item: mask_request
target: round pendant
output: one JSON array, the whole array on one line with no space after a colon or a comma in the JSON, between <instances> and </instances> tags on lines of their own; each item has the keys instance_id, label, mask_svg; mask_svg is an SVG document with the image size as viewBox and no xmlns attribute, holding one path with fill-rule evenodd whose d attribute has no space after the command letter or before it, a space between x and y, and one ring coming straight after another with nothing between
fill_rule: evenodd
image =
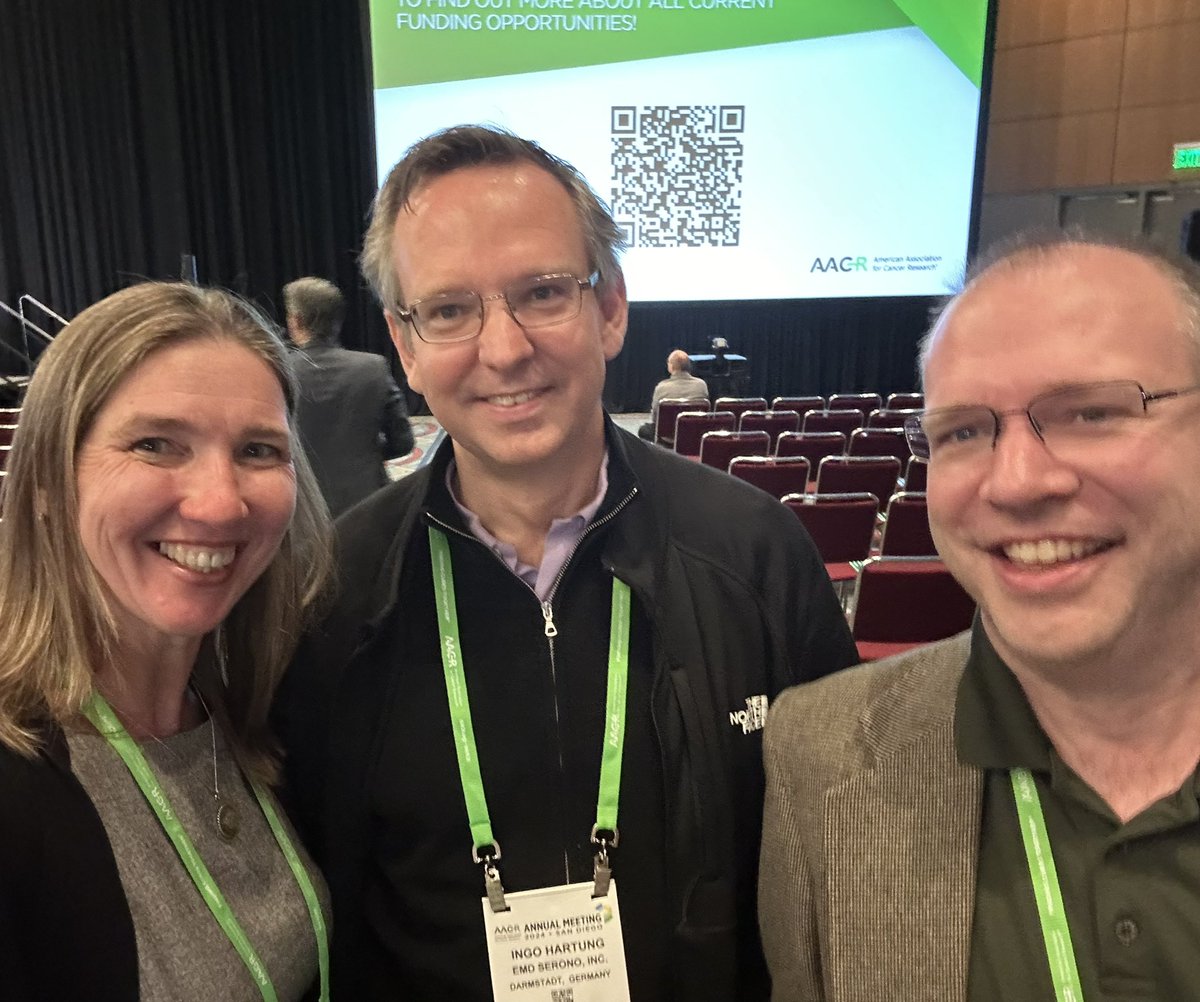
<instances>
[{"instance_id":1,"label":"round pendant","mask_svg":"<svg viewBox=\"0 0 1200 1002\"><path fill-rule=\"evenodd\" d=\"M219 801L216 814L216 824L218 832L225 841L232 841L237 835L240 830L240 818L236 807Z\"/></svg>"}]
</instances>

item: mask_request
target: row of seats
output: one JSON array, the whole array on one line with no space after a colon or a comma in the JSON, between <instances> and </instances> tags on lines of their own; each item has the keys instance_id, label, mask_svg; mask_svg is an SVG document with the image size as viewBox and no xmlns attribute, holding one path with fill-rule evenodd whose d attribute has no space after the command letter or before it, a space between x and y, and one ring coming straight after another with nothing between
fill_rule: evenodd
<instances>
[{"instance_id":1,"label":"row of seats","mask_svg":"<svg viewBox=\"0 0 1200 1002\"><path fill-rule=\"evenodd\" d=\"M828 398L818 395L781 396L773 398L771 409L793 409L802 411L813 409L856 409L868 412L875 409L921 409L924 405L924 394L917 392L899 392L890 394L884 399L881 394L870 392L848 392L831 394ZM722 401L739 398L718 398L718 404ZM765 400L765 398L742 398L754 400ZM714 405L714 409L722 409Z\"/></svg>"},{"instance_id":2,"label":"row of seats","mask_svg":"<svg viewBox=\"0 0 1200 1002\"><path fill-rule=\"evenodd\" d=\"M742 433L763 431L768 435L768 452L774 452L779 438L786 434L841 436L827 441L840 443L843 451L852 454L870 454L866 449L851 451L850 446L857 440L877 454L909 455L902 423L905 417L918 411L890 412L874 412L885 421L896 420L894 424L863 425L864 417L860 411L810 411L804 414L786 410L744 412L740 416L728 411L710 411L695 409L695 405L690 405L676 415L672 433L660 443L695 459L700 455L700 442L705 432L718 431ZM665 421L660 410L659 424Z\"/></svg>"},{"instance_id":3,"label":"row of seats","mask_svg":"<svg viewBox=\"0 0 1200 1002\"><path fill-rule=\"evenodd\" d=\"M739 430L743 416L748 413L795 413L797 417L775 418L783 430L838 431L848 434L857 427L884 427L903 428L905 417L918 411L923 405L923 395L915 393L891 394L885 403L878 393L856 393L852 394L834 394L827 400L819 395L776 397L769 406L763 397L720 397L712 404L707 400L686 400L668 399L660 402L657 412L656 442L674 447L676 420L680 413L688 412L733 414L733 430ZM796 422L794 427L786 427L792 421Z\"/></svg>"},{"instance_id":4,"label":"row of seats","mask_svg":"<svg viewBox=\"0 0 1200 1002\"><path fill-rule=\"evenodd\" d=\"M814 478L821 461L828 456L882 456L895 458L904 469L912 457L904 432L894 429L857 429L848 437L836 432L812 432L780 431L774 439L767 429L756 428L736 431L729 429L712 428L701 432L695 454L681 449L679 453L719 469L727 469L731 458L745 455L807 458ZM680 421L689 423L676 441L690 445L692 432L689 418L719 419L721 414L705 415L681 415ZM723 423L710 420L700 427ZM742 420L747 421L755 415L746 414Z\"/></svg>"},{"instance_id":5,"label":"row of seats","mask_svg":"<svg viewBox=\"0 0 1200 1002\"><path fill-rule=\"evenodd\" d=\"M858 492L823 494L808 493L786 495L781 500L805 525L832 576L836 579L841 568L874 555L895 556L933 556L937 554L929 526L925 493L903 491L890 496L882 517L878 510L878 499L870 493Z\"/></svg>"},{"instance_id":6,"label":"row of seats","mask_svg":"<svg viewBox=\"0 0 1200 1002\"><path fill-rule=\"evenodd\" d=\"M779 499L788 494L797 494L811 491L821 494L833 494L865 492L876 496L881 507L899 489L924 491L925 481L921 475L902 478L903 468L897 458L890 456L824 456L814 469L808 458L803 456L774 456L733 454L725 465L725 471L755 485ZM920 460L911 470L924 474L925 466Z\"/></svg>"}]
</instances>

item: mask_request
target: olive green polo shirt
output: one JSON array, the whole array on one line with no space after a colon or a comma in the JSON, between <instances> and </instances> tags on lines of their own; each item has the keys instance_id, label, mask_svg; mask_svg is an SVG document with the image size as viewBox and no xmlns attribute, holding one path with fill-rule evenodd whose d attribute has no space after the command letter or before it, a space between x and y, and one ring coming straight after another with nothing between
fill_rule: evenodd
<instances>
[{"instance_id":1,"label":"olive green polo shirt","mask_svg":"<svg viewBox=\"0 0 1200 1002\"><path fill-rule=\"evenodd\" d=\"M956 698L955 741L960 760L985 769L978 875L967 997L970 1002L1055 1000L1042 931L1021 836L1009 769L1022 766L1031 770L1040 797L1070 929L1085 1002L1149 999L1176 1002L1200 998L1200 774L1123 825L1099 796L1061 760L1041 728L1017 680L993 649L977 618L971 654Z\"/></svg>"}]
</instances>

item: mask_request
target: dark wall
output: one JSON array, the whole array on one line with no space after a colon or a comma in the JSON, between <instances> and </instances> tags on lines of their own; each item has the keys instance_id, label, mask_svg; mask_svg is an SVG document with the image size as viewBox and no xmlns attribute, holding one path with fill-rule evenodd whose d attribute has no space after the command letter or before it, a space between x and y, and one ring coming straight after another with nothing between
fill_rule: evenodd
<instances>
[{"instance_id":1,"label":"dark wall","mask_svg":"<svg viewBox=\"0 0 1200 1002\"><path fill-rule=\"evenodd\" d=\"M10 303L26 292L68 317L105 295L142 278L178 278L182 253L196 255L200 282L229 286L272 308L284 282L303 274L318 274L336 281L351 297L347 341L381 344L382 330L357 275L355 257L375 178L358 0L203 0L6 0L0 45L0 299Z\"/></svg>"}]
</instances>

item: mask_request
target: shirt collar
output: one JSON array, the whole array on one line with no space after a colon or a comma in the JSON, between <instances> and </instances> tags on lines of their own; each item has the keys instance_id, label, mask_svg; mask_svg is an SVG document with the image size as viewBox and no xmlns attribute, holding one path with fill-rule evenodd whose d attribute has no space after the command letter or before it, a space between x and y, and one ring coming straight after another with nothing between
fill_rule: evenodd
<instances>
[{"instance_id":1,"label":"shirt collar","mask_svg":"<svg viewBox=\"0 0 1200 1002\"><path fill-rule=\"evenodd\" d=\"M511 571L532 587L542 601L546 600L556 578L588 526L595 517L603 502L608 489L608 473L609 453L606 446L599 470L597 492L591 501L573 515L553 520L548 531L542 561L539 567L521 563L514 547L500 540L487 530L476 514L464 505L454 490L455 462L452 458L447 467L444 479L445 486L468 531L497 555Z\"/></svg>"}]
</instances>

